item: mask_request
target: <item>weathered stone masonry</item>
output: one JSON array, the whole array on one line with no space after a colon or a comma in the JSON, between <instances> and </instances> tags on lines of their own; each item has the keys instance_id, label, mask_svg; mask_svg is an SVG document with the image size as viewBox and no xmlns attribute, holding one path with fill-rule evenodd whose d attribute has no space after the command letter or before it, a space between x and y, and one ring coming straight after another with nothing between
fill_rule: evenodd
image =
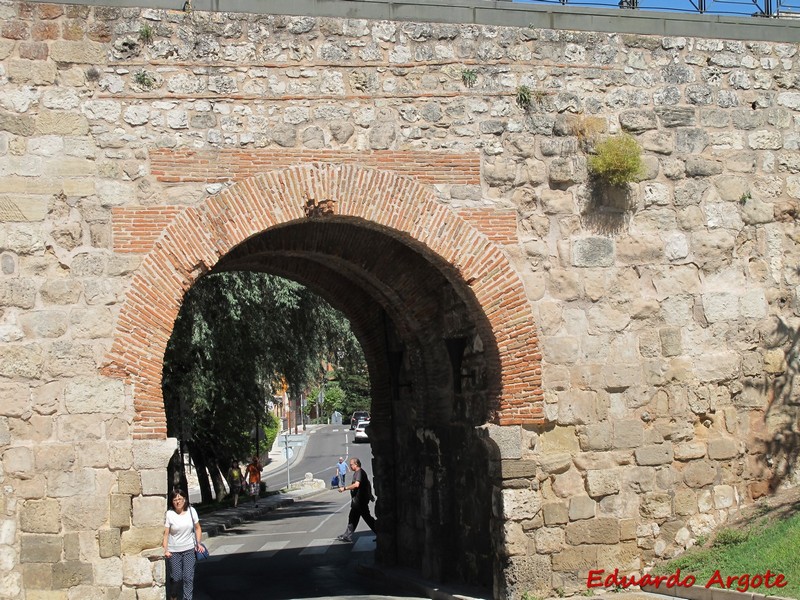
<instances>
[{"instance_id":1,"label":"weathered stone masonry","mask_svg":"<svg viewBox=\"0 0 800 600\"><path fill-rule=\"evenodd\" d=\"M161 360L184 291L213 268L258 268L296 278L350 311L369 359L375 394L377 484L381 497L380 558L408 563L434 576L492 584L497 598L584 589L588 568L636 570L681 550L724 521L730 511L796 479L797 415L798 238L800 85L796 39L776 24L774 42L570 31L494 25L217 13L6 2L0 4L0 470L0 598L162 597L163 563L158 560L169 454L160 384ZM624 195L602 194L588 176L582 129L597 116L605 134L627 130L642 144L647 171ZM453 455L484 463L492 481L485 485L454 463ZM404 450L420 457L420 471L404 473L393 457ZM392 482L418 476L425 493L406 497ZM536 91L527 111L513 101L518 84ZM461 82L464 68L477 71L474 88ZM152 41L142 42L142 25L152 28Z\"/></svg>"}]
</instances>

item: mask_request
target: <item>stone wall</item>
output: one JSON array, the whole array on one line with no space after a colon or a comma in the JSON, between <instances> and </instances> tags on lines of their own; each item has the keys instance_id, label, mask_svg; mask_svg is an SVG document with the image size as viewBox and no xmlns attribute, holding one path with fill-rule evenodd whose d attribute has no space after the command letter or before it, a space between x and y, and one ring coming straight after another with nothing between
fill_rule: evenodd
<instances>
[{"instance_id":1,"label":"stone wall","mask_svg":"<svg viewBox=\"0 0 800 600\"><path fill-rule=\"evenodd\" d=\"M3 2L0 6L0 221L0 481L0 598L86 598L121 589L120 598L159 598L164 566L158 559L168 459L175 447L159 418L159 363L111 349L122 334L118 317L139 293L132 281L145 281L165 264L146 265L147 256L168 246L163 230L180 218L189 232L200 209L259 188L239 175L295 168L309 156L317 163L383 169L415 180L430 201L486 235L471 241L501 252L527 302L519 328L532 350L502 364L505 392L540 408L516 425L486 425L492 494L495 596L517 598L524 592L582 591L588 568L636 570L690 546L740 506L795 480L797 396L795 385L797 328L800 77L796 44L582 32L454 23L444 24ZM646 173L623 194L600 190L588 175L585 125L596 116L605 134L629 131L643 146ZM382 198L373 205L376 223L416 217ZM184 287L214 263L210 258L175 270ZM263 218L273 224L290 219L292 197ZM514 100L520 84L534 91L532 105L524 110ZM508 296L494 298L489 287L478 303L488 314ZM461 81L466 68L478 75L473 88ZM514 391L514 373L531 385ZM137 425L143 418L155 424L146 434ZM516 232L509 233L508 213L516 215ZM440 483L424 481L429 494Z\"/></svg>"}]
</instances>

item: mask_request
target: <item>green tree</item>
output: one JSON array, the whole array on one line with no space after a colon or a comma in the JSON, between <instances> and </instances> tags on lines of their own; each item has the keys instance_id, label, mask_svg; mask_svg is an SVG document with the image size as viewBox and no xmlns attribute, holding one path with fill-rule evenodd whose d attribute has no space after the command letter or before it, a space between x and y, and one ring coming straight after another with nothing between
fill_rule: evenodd
<instances>
[{"instance_id":1,"label":"green tree","mask_svg":"<svg viewBox=\"0 0 800 600\"><path fill-rule=\"evenodd\" d=\"M294 398L319 380L320 365L338 357L348 358L353 352L354 337L345 318L319 297L295 282L260 273L230 272L204 276L187 292L164 357L163 387L169 434L184 442L197 468L203 502L212 501L212 485L218 499L224 492L223 475L232 459L243 459L254 450L253 432L258 423L260 440L267 441L267 433L278 428L265 413L265 403L272 395L274 382L285 380Z\"/></svg>"}]
</instances>

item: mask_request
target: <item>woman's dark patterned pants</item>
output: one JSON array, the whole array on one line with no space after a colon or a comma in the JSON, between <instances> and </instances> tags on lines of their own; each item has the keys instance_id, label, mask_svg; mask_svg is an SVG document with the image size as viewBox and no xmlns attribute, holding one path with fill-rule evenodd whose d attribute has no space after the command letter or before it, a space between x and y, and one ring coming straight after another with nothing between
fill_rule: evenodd
<instances>
[{"instance_id":1,"label":"woman's dark patterned pants","mask_svg":"<svg viewBox=\"0 0 800 600\"><path fill-rule=\"evenodd\" d=\"M192 600L194 572L196 560L194 548L181 552L173 552L169 558L170 578L171 582L170 597L176 597L178 590L182 582L183 592L182 600Z\"/></svg>"}]
</instances>

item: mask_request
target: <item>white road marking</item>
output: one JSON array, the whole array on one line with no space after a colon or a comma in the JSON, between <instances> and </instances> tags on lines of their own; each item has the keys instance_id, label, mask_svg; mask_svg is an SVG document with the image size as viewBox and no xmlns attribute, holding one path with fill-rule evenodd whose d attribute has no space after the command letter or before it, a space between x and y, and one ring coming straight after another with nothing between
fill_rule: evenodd
<instances>
[{"instance_id":1,"label":"white road marking","mask_svg":"<svg viewBox=\"0 0 800 600\"><path fill-rule=\"evenodd\" d=\"M290 541L288 540L284 540L280 541L272 541L268 542L261 547L257 552L264 552L266 555L266 557L271 557L288 545Z\"/></svg>"},{"instance_id":2,"label":"white road marking","mask_svg":"<svg viewBox=\"0 0 800 600\"><path fill-rule=\"evenodd\" d=\"M227 555L232 554L244 546L244 544L226 544L218 547L212 548L213 553L212 556L219 555Z\"/></svg>"},{"instance_id":3,"label":"white road marking","mask_svg":"<svg viewBox=\"0 0 800 600\"><path fill-rule=\"evenodd\" d=\"M318 531L329 519L336 515L340 512L345 508L349 506L350 502L344 504L338 509L334 512L329 515L324 519L313 529L307 533L314 533Z\"/></svg>"},{"instance_id":4,"label":"white road marking","mask_svg":"<svg viewBox=\"0 0 800 600\"><path fill-rule=\"evenodd\" d=\"M304 550L300 552L300 556L309 555L317 555L324 554L328 549L332 543L330 539L313 539Z\"/></svg>"}]
</instances>

